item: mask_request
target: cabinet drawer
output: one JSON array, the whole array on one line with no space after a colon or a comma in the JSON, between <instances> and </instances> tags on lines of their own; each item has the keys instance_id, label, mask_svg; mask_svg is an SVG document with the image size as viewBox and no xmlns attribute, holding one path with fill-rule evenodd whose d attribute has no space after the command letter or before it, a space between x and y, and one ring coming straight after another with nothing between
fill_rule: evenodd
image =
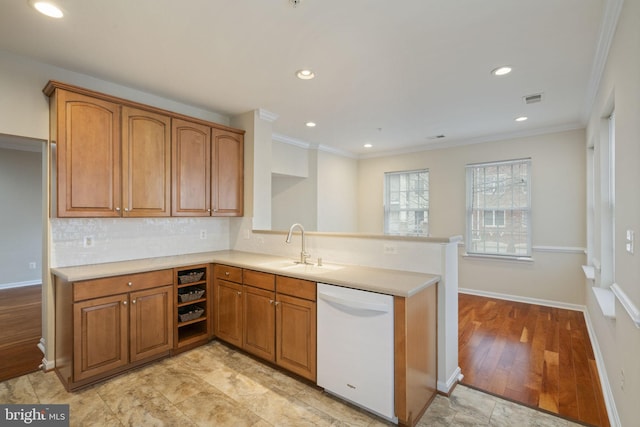
<instances>
[{"instance_id":1,"label":"cabinet drawer","mask_svg":"<svg viewBox=\"0 0 640 427\"><path fill-rule=\"evenodd\" d=\"M214 277L221 279L238 283L242 283L242 278L243 276L241 268L219 264L215 264L214 267Z\"/></svg>"},{"instance_id":2,"label":"cabinet drawer","mask_svg":"<svg viewBox=\"0 0 640 427\"><path fill-rule=\"evenodd\" d=\"M112 295L173 284L173 269L149 272L90 280L74 282L73 287L73 297L74 301L79 301L87 299Z\"/></svg>"},{"instance_id":3,"label":"cabinet drawer","mask_svg":"<svg viewBox=\"0 0 640 427\"><path fill-rule=\"evenodd\" d=\"M300 279L283 276L277 276L276 281L276 289L278 293L285 294L314 301L316 300L316 283L314 282Z\"/></svg>"},{"instance_id":4,"label":"cabinet drawer","mask_svg":"<svg viewBox=\"0 0 640 427\"><path fill-rule=\"evenodd\" d=\"M270 291L275 291L275 277L273 274L261 272L250 270L244 270L243 275L243 283L246 285L252 286Z\"/></svg>"}]
</instances>

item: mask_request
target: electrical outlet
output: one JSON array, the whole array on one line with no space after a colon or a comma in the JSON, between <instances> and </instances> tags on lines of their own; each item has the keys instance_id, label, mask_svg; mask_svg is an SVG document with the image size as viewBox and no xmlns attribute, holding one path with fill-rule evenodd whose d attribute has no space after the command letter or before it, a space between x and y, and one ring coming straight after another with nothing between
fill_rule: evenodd
<instances>
[{"instance_id":1,"label":"electrical outlet","mask_svg":"<svg viewBox=\"0 0 640 427\"><path fill-rule=\"evenodd\" d=\"M200 239L203 240L207 239L207 231L203 229L204 230L200 230Z\"/></svg>"},{"instance_id":2,"label":"electrical outlet","mask_svg":"<svg viewBox=\"0 0 640 427\"><path fill-rule=\"evenodd\" d=\"M635 236L634 230L628 229L626 231L626 251L631 254L634 254L634 244Z\"/></svg>"},{"instance_id":3,"label":"electrical outlet","mask_svg":"<svg viewBox=\"0 0 640 427\"><path fill-rule=\"evenodd\" d=\"M36 268L36 262L29 262L29 269L31 270L35 270Z\"/></svg>"},{"instance_id":4,"label":"electrical outlet","mask_svg":"<svg viewBox=\"0 0 640 427\"><path fill-rule=\"evenodd\" d=\"M84 236L83 241L83 245L85 248L89 248L94 246L94 237L90 235L88 236Z\"/></svg>"},{"instance_id":5,"label":"electrical outlet","mask_svg":"<svg viewBox=\"0 0 640 427\"><path fill-rule=\"evenodd\" d=\"M384 254L397 254L398 252L398 248L396 244L386 243L385 243L383 247L383 250Z\"/></svg>"}]
</instances>

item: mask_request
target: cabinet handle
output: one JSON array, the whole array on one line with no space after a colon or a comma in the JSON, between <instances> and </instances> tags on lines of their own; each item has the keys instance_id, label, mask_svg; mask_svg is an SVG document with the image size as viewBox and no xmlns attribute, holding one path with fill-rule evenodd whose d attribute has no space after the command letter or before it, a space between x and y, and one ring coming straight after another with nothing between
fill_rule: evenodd
<instances>
[{"instance_id":1,"label":"cabinet handle","mask_svg":"<svg viewBox=\"0 0 640 427\"><path fill-rule=\"evenodd\" d=\"M123 305L127 305L127 301L125 301L127 300L123 301Z\"/></svg>"},{"instance_id":2,"label":"cabinet handle","mask_svg":"<svg viewBox=\"0 0 640 427\"><path fill-rule=\"evenodd\" d=\"M133 285L132 282L128 282L127 285L130 287Z\"/></svg>"}]
</instances>

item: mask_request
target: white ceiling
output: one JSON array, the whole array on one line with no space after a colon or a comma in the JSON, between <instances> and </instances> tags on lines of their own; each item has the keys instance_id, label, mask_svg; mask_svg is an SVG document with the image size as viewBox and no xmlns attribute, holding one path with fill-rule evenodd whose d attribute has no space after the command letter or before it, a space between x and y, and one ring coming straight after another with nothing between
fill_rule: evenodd
<instances>
[{"instance_id":1,"label":"white ceiling","mask_svg":"<svg viewBox=\"0 0 640 427\"><path fill-rule=\"evenodd\" d=\"M0 0L0 48L61 67L228 115L238 114L261 108L280 116L273 124L274 132L296 140L327 146L357 154L414 149L432 144L451 144L583 126L602 62L601 34L612 31L603 25L607 0L303 0L295 9L288 0L56 0L67 16L58 21L36 13L25 0ZM295 78L295 70L311 67L318 76L306 82ZM490 75L490 70L507 63L515 70L501 79ZM544 93L542 103L525 105L523 95ZM530 117L525 123L513 122L520 114ZM446 134L444 139L433 141L428 136ZM304 127L307 120L317 122L316 128ZM362 148L367 141L375 146L370 150Z\"/></svg>"}]
</instances>

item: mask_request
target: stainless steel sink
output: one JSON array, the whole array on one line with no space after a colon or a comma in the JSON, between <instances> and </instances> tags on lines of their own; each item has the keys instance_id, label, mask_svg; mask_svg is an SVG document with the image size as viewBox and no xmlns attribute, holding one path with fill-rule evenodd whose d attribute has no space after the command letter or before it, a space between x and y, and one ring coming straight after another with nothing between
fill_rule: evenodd
<instances>
[{"instance_id":1,"label":"stainless steel sink","mask_svg":"<svg viewBox=\"0 0 640 427\"><path fill-rule=\"evenodd\" d=\"M320 265L314 264L303 264L290 260L279 260L261 264L261 267L286 272L298 272L308 274L319 274L339 270L344 268L344 266L333 264L324 264Z\"/></svg>"}]
</instances>

